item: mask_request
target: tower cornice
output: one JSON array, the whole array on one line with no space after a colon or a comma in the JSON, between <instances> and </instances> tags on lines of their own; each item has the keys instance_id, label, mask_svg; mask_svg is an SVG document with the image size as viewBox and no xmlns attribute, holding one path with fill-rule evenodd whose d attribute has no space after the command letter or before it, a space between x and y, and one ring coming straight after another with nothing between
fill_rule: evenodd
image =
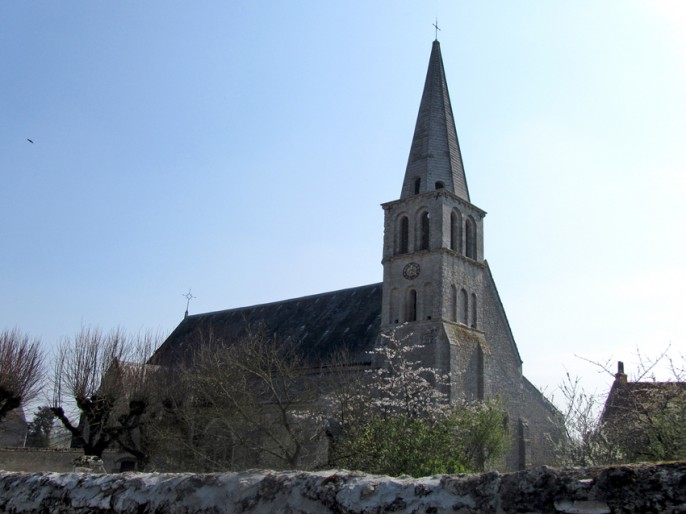
<instances>
[{"instance_id":1,"label":"tower cornice","mask_svg":"<svg viewBox=\"0 0 686 514\"><path fill-rule=\"evenodd\" d=\"M481 261L470 258L454 250L446 248L439 248L434 250L422 250L404 254L389 256L383 259L381 263L384 264L397 261L403 261L411 262L424 255L438 254L447 255L460 259L461 261L477 267L483 270L487 269L485 261Z\"/></svg>"},{"instance_id":2,"label":"tower cornice","mask_svg":"<svg viewBox=\"0 0 686 514\"><path fill-rule=\"evenodd\" d=\"M486 216L487 212L481 209L470 202L451 192L445 189L439 189L441 190L431 191L414 195L408 198L403 198L396 200L383 203L380 206L385 210L389 210L400 204L406 204L411 200L417 199L418 200L422 199L424 200L429 199L433 200L438 199L441 197L445 197L453 200L459 204L468 208L476 212L482 217Z\"/></svg>"}]
</instances>

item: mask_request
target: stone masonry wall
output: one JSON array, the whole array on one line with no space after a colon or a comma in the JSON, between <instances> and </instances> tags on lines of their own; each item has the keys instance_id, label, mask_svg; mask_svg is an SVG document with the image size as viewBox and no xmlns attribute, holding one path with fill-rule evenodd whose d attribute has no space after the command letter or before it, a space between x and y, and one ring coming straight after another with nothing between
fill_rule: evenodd
<instances>
[{"instance_id":1,"label":"stone masonry wall","mask_svg":"<svg viewBox=\"0 0 686 514\"><path fill-rule=\"evenodd\" d=\"M300 513L439 513L443 512L472 513L611 513L686 512L686 462L587 469L561 470L542 468L507 474L490 473L464 476L441 476L418 479L362 475L345 471L299 472L250 472L196 475L190 474L145 474L11 473L0 473L0 511L11 513L83 513L88 512L141 513L262 513L277 512Z\"/></svg>"}]
</instances>

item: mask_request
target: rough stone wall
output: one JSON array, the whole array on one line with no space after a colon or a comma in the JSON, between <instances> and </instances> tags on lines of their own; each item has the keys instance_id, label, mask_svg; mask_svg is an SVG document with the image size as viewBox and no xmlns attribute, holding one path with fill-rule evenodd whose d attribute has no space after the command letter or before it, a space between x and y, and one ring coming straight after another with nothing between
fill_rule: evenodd
<instances>
[{"instance_id":1,"label":"rough stone wall","mask_svg":"<svg viewBox=\"0 0 686 514\"><path fill-rule=\"evenodd\" d=\"M525 378L523 380L521 416L528 421L531 455L531 461L535 466L544 463L551 465L555 465L555 457L551 441L558 442L564 437L562 414L546 399L540 391Z\"/></svg>"},{"instance_id":2,"label":"rough stone wall","mask_svg":"<svg viewBox=\"0 0 686 514\"><path fill-rule=\"evenodd\" d=\"M486 389L486 396L501 399L508 414L508 427L512 436L512 444L506 458L506 468L510 470L523 469L532 463L522 459L522 453L520 449L520 426L523 410L521 361L516 347L494 282L488 270L484 270L484 286L480 295L482 304L482 323L480 328L485 332L489 346L489 352L484 366ZM551 464L551 460L534 462L535 465Z\"/></svg>"},{"instance_id":3,"label":"rough stone wall","mask_svg":"<svg viewBox=\"0 0 686 514\"><path fill-rule=\"evenodd\" d=\"M483 211L445 191L445 190L412 196L405 199L384 204L384 240L383 253L384 275L384 295L382 311L382 326L388 327L407 321L407 290L414 287L418 293L417 320L438 319L450 319L445 301L449 296L449 287L451 283L475 292L478 284L471 283L472 279L479 280L479 274L474 274L471 268L480 265L464 256L464 227L460 231L463 240L459 254L450 250L450 213L453 208L461 212L463 225L466 217L471 217L476 224L476 261L481 262L483 257ZM422 212L428 212L430 216L430 232L429 250L419 250L419 219ZM402 215L408 217L408 252L400 254L398 250L398 240L399 220ZM418 262L421 266L420 276L415 280L406 280L402 272L405 265L410 262ZM421 296L427 281L432 284L434 301L429 307Z\"/></svg>"},{"instance_id":4,"label":"rough stone wall","mask_svg":"<svg viewBox=\"0 0 686 514\"><path fill-rule=\"evenodd\" d=\"M507 469L522 469L526 467L547 464L554 464L555 458L547 433L554 437L561 427L556 422L559 418L559 414L523 376L521 360L502 304L490 269L484 270L483 315L484 322L481 328L486 334L491 352L485 368L487 396L501 397L508 412L510 430L515 438L515 443L506 457ZM524 435L520 429L525 426ZM522 434L526 440L521 440Z\"/></svg>"},{"instance_id":5,"label":"rough stone wall","mask_svg":"<svg viewBox=\"0 0 686 514\"><path fill-rule=\"evenodd\" d=\"M406 200L385 205L384 276L382 327L395 330L399 338L423 344L421 361L441 373L450 373L451 398L473 400L485 398L501 398L508 413L508 425L514 442L505 459L506 469L517 470L531 466L554 463L554 458L547 434L558 431L553 421L557 418L555 409L540 398L523 376L521 359L494 281L487 263L466 258L446 248L449 231L437 229L449 222L450 209L439 211L439 207L454 206L442 203L445 193L432 196L417 195ZM425 209L432 212L431 251L412 251L417 235L414 230L417 213ZM472 324L472 305L476 305L476 328L462 325L461 313L454 314L451 286L458 291L464 289L469 296L469 325ZM394 255L398 215L397 211L410 218L410 253ZM416 321L404 324L410 287L417 291ZM421 264L420 276L410 279L403 277L403 267L411 261ZM479 246L483 239L483 224L478 224ZM432 301L426 302L425 291L431 291ZM392 323L397 319L401 324Z\"/></svg>"},{"instance_id":6,"label":"rough stone wall","mask_svg":"<svg viewBox=\"0 0 686 514\"><path fill-rule=\"evenodd\" d=\"M12 513L74 513L97 512L130 513L262 513L277 512L300 513L440 513L444 512L471 513L612 513L686 512L686 463L665 464L566 470L543 468L508 474L492 473L462 476L441 476L418 479L363 475L342 471L328 471L315 473L293 472L252 472L198 475L188 474L142 474L130 473L115 475L38 473L34 474L0 473L0 511Z\"/></svg>"}]
</instances>

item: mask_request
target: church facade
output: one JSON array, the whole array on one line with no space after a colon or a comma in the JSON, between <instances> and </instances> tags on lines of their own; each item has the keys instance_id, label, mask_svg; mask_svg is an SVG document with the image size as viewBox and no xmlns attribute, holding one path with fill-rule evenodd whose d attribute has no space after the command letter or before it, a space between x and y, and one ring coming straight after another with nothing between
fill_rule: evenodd
<instances>
[{"instance_id":1,"label":"church facade","mask_svg":"<svg viewBox=\"0 0 686 514\"><path fill-rule=\"evenodd\" d=\"M515 441L506 463L510 470L551 463L550 439L559 433L559 413L523 375L521 359L484 252L484 211L471 203L448 91L439 42L434 41L407 165L399 199L384 203L383 282L349 289L267 304L186 316L153 356L154 363L170 365L181 356L190 354L199 334L212 334L225 340L239 339L251 325L262 324L268 332L297 341L299 350L310 359L324 359L344 346L359 365L372 365L368 356L381 334L393 331L403 340L421 347L421 363L449 376L450 399L481 400L498 396L507 410L508 425Z\"/></svg>"}]
</instances>

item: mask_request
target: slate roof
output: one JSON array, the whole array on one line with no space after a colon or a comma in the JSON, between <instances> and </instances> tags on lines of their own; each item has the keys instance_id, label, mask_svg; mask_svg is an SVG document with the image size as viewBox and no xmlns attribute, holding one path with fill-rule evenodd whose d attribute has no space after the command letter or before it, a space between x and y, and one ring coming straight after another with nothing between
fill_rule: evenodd
<instances>
[{"instance_id":1,"label":"slate roof","mask_svg":"<svg viewBox=\"0 0 686 514\"><path fill-rule=\"evenodd\" d=\"M321 363L340 349L345 348L356 362L361 363L371 360L366 352L372 348L378 336L380 329L382 294L382 283L369 285L265 304L187 316L176 328L152 356L151 363L161 365L170 366L190 357L194 346L202 339L208 340L210 335L213 339L230 342L241 338L248 329L262 325L267 334L294 341L302 356L315 364Z\"/></svg>"},{"instance_id":2,"label":"slate roof","mask_svg":"<svg viewBox=\"0 0 686 514\"><path fill-rule=\"evenodd\" d=\"M449 95L439 42L434 40L423 92L414 132L401 195L401 199L415 194L414 181L418 176L421 180L420 193L433 190L437 181L443 182L445 189L456 195L463 200L470 201L466 178Z\"/></svg>"}]
</instances>

